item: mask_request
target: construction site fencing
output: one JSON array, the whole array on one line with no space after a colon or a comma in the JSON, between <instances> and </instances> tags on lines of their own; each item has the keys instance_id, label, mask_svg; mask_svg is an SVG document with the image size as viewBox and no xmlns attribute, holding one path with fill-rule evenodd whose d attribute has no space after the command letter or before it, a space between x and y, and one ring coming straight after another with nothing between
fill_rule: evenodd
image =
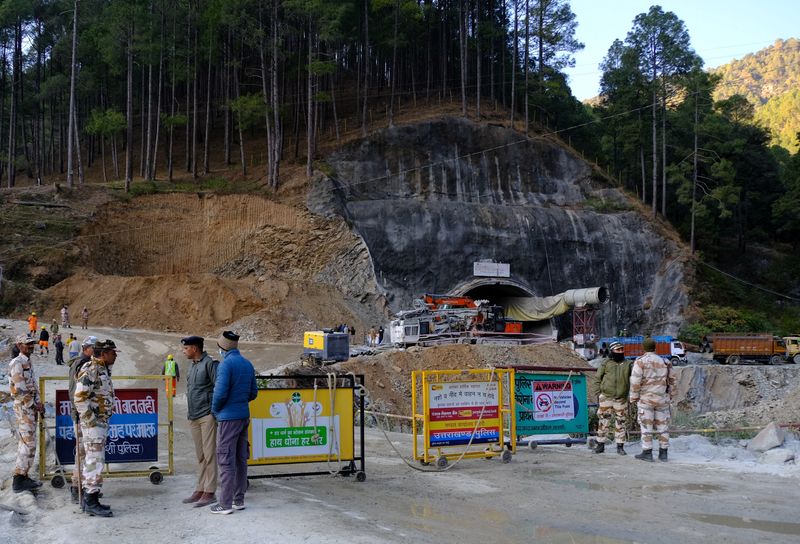
<instances>
[{"instance_id":1,"label":"construction site fencing","mask_svg":"<svg viewBox=\"0 0 800 544\"><path fill-rule=\"evenodd\" d=\"M173 456L174 452L173 399L171 395L167 395L164 377L160 375L145 375L141 376L113 376L115 384L123 382L151 382L153 387L115 388L115 401L105 445L105 466L102 477L148 477L152 484L161 484L164 476L174 474ZM76 430L71 413L72 403L66 388L48 388L48 384L60 383L65 387L68 383L68 377L45 376L38 378L41 396L44 401L52 401L54 408L54 422L46 416L39 419L39 479L49 478L53 487L62 488L66 482L65 466L74 466L76 459ZM119 464L148 464L148 468L119 469ZM159 448L160 429L166 430L166 448ZM52 461L48 461L47 444L51 446ZM166 468L160 459L166 454Z\"/></svg>"},{"instance_id":2,"label":"construction site fencing","mask_svg":"<svg viewBox=\"0 0 800 544\"><path fill-rule=\"evenodd\" d=\"M257 376L258 396L250 405L251 418L248 432L251 446L248 466L280 465L308 463L325 463L325 469L300 472L277 472L259 474L248 471L248 479L329 474L346 476L355 475L359 482L366 480L365 463L364 415L364 375L346 374ZM356 440L356 425L360 431Z\"/></svg>"},{"instance_id":3,"label":"construction site fencing","mask_svg":"<svg viewBox=\"0 0 800 544\"><path fill-rule=\"evenodd\" d=\"M491 369L418 371L412 372L412 428L414 452L414 459L425 465L435 462L438 468L445 468L450 460L469 458L491 458L500 455L502 462L509 462L515 450L514 386L513 369Z\"/></svg>"}]
</instances>

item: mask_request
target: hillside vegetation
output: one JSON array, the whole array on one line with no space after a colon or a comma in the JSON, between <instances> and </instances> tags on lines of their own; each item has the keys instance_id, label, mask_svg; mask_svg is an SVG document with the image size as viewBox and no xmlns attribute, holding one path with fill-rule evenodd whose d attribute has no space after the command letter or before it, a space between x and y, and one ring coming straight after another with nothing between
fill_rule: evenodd
<instances>
[{"instance_id":1,"label":"hillside vegetation","mask_svg":"<svg viewBox=\"0 0 800 544\"><path fill-rule=\"evenodd\" d=\"M722 100L738 94L745 97L754 107L754 120L770 130L773 144L781 146L794 153L800 146L798 135L800 129L800 40L793 38L784 41L779 39L771 46L712 70L712 72L721 76L722 80L713 96L717 100Z\"/></svg>"}]
</instances>

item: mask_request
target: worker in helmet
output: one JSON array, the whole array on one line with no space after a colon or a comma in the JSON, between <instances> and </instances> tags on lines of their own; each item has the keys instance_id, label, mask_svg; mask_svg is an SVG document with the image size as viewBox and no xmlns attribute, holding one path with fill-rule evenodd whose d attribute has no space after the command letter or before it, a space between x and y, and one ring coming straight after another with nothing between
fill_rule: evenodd
<instances>
[{"instance_id":1,"label":"worker in helmet","mask_svg":"<svg viewBox=\"0 0 800 544\"><path fill-rule=\"evenodd\" d=\"M597 445L594 452L603 454L612 417L616 420L614 436L618 455L626 455L624 448L628 401L632 363L625 359L623 344L615 341L609 347L609 357L603 361L597 371L593 381L593 388L598 397L599 407L597 412L598 418Z\"/></svg>"},{"instance_id":2,"label":"worker in helmet","mask_svg":"<svg viewBox=\"0 0 800 544\"><path fill-rule=\"evenodd\" d=\"M161 374L165 376L166 388L166 392L167 396L176 397L177 382L179 381L179 368L171 353L169 354L164 362L164 366Z\"/></svg>"},{"instance_id":3,"label":"worker in helmet","mask_svg":"<svg viewBox=\"0 0 800 544\"><path fill-rule=\"evenodd\" d=\"M38 319L36 311L32 311L29 316L27 320L29 325L29 332L28 336L35 339L35 335L37 334L38 328Z\"/></svg>"},{"instance_id":4,"label":"worker in helmet","mask_svg":"<svg viewBox=\"0 0 800 544\"><path fill-rule=\"evenodd\" d=\"M39 352L40 356L46 355L49 355L49 333L43 324L39 336Z\"/></svg>"}]
</instances>

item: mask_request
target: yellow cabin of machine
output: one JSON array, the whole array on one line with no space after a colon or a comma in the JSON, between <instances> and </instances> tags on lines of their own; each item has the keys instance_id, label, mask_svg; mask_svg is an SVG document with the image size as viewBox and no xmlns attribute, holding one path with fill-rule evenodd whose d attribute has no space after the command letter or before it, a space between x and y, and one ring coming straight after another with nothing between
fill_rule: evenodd
<instances>
[{"instance_id":1,"label":"yellow cabin of machine","mask_svg":"<svg viewBox=\"0 0 800 544\"><path fill-rule=\"evenodd\" d=\"M303 357L315 360L319 362L341 362L349 359L349 333L339 333L328 330L322 331L308 331L304 332L303 350Z\"/></svg>"}]
</instances>

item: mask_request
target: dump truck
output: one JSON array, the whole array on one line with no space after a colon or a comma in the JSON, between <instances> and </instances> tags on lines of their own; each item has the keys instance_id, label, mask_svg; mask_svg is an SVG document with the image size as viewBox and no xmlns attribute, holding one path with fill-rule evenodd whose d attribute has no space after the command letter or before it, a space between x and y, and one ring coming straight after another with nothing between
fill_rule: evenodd
<instances>
[{"instance_id":1,"label":"dump truck","mask_svg":"<svg viewBox=\"0 0 800 544\"><path fill-rule=\"evenodd\" d=\"M686 362L686 349L682 342L671 336L667 335L657 335L652 337L656 344L656 354L669 361L674 365L678 365ZM608 357L609 353L609 346L614 342L618 342L622 344L626 359L634 359L644 354L643 343L645 337L640 335L636 336L612 337L604 337L598 342L600 355Z\"/></svg>"},{"instance_id":2,"label":"dump truck","mask_svg":"<svg viewBox=\"0 0 800 544\"><path fill-rule=\"evenodd\" d=\"M320 364L346 361L349 359L350 351L349 340L351 336L347 333L342 333L334 332L328 328L321 331L304 331L303 352L302 358L304 362Z\"/></svg>"},{"instance_id":3,"label":"dump truck","mask_svg":"<svg viewBox=\"0 0 800 544\"><path fill-rule=\"evenodd\" d=\"M789 355L786 342L783 338L767 333L715 333L708 337L709 346L713 353L713 359L722 364L740 364L744 362L752 362L773 364L781 364L797 354Z\"/></svg>"}]
</instances>

